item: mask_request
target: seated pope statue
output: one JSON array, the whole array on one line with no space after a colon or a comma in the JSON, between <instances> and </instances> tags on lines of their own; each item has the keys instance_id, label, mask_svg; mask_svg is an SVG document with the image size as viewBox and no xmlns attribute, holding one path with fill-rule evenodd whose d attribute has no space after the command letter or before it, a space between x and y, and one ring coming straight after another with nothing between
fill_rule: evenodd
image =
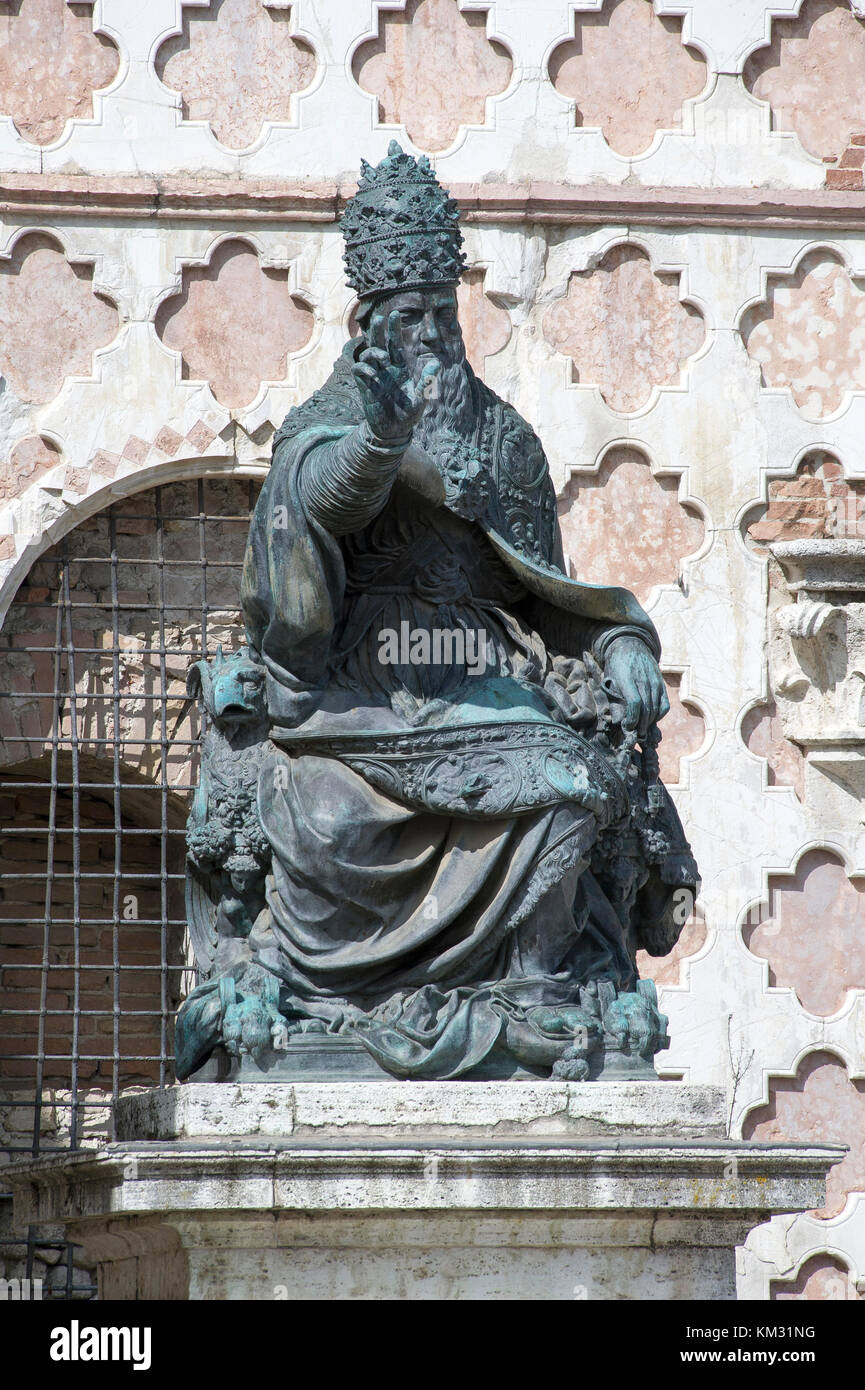
<instances>
[{"instance_id":1,"label":"seated pope statue","mask_svg":"<svg viewBox=\"0 0 865 1390\"><path fill-rule=\"evenodd\" d=\"M367 1071L404 1078L652 1075L652 1055L668 1043L651 982L638 980L636 951L665 955L676 941L697 888L697 871L672 802L658 778L657 723L668 710L656 629L631 592L579 582L566 576L553 487L542 445L529 423L478 379L466 359L455 297L464 259L457 210L424 158L417 161L395 145L375 169L366 164L342 220L347 278L359 296L359 335L347 344L325 385L289 415L275 436L272 465L252 518L240 592L247 639L235 684L249 693L247 704L212 698L211 716L246 707L251 719L245 739L222 738L190 819L190 868L211 907L200 954L202 982L182 1005L178 1021L178 1073L189 1075L215 1050L263 1067L304 1057L363 1058ZM258 787L225 841L211 831L228 823L218 790L237 772Z\"/></svg>"}]
</instances>

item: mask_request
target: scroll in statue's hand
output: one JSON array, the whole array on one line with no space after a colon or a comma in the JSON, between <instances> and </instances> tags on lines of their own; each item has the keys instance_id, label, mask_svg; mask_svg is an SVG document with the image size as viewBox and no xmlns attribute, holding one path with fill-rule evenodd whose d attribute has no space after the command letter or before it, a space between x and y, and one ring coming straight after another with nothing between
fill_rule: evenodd
<instances>
[{"instance_id":1,"label":"scroll in statue's hand","mask_svg":"<svg viewBox=\"0 0 865 1390\"><path fill-rule=\"evenodd\" d=\"M433 381L439 370L439 363L434 361L425 365L417 383L413 380L401 341L400 314L395 310L389 314L386 327L384 313L372 311L365 345L361 350L353 369L367 422L376 439L396 446L407 443L415 425L422 415Z\"/></svg>"},{"instance_id":2,"label":"scroll in statue's hand","mask_svg":"<svg viewBox=\"0 0 865 1390\"><path fill-rule=\"evenodd\" d=\"M641 742L645 738L650 728L669 711L669 702L660 669L653 655L638 637L625 635L612 642L608 649L605 661L605 675L617 686L625 705L623 724L626 729L636 729Z\"/></svg>"}]
</instances>

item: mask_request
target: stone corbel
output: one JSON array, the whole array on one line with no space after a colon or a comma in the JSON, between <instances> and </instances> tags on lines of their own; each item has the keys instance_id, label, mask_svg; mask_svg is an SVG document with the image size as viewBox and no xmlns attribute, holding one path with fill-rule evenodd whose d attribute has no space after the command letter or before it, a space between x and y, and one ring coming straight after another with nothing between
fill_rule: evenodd
<instances>
[{"instance_id":1,"label":"stone corbel","mask_svg":"<svg viewBox=\"0 0 865 1390\"><path fill-rule=\"evenodd\" d=\"M807 539L771 542L768 548L780 566L793 601L775 609L770 618L770 680L785 736L803 748L808 765L829 775L857 797L865 793L865 539Z\"/></svg>"}]
</instances>

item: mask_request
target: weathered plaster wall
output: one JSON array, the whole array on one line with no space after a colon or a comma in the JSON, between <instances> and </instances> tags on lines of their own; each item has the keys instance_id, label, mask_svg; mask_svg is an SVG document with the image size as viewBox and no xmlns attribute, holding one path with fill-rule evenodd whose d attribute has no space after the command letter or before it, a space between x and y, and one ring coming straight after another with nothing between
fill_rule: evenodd
<instances>
[{"instance_id":1,"label":"weathered plaster wall","mask_svg":"<svg viewBox=\"0 0 865 1390\"><path fill-rule=\"evenodd\" d=\"M865 967L861 897L865 852L858 783L828 775L786 730L769 676L769 622L791 597L767 546L780 539L860 537L865 468L863 112L860 69L865 9L860 3L695 0L686 7L661 0L489 0L344 0L98 1L73 5L3 4L0 79L0 371L0 597L5 608L40 553L115 497L204 471L262 477L273 431L290 406L323 382L345 338L352 310L334 216L362 157L380 159L391 137L433 154L440 177L464 200L470 274L460 296L472 362L539 428L550 459L571 566L580 577L632 583L658 624L673 707L660 754L703 871L702 899L671 958L640 963L659 982L673 1040L664 1072L727 1086L734 1133L843 1140L852 1154L833 1177L826 1213L769 1222L742 1257L742 1291L759 1297L852 1298L865 1278ZM448 58L429 72L431 49Z\"/></svg>"}]
</instances>

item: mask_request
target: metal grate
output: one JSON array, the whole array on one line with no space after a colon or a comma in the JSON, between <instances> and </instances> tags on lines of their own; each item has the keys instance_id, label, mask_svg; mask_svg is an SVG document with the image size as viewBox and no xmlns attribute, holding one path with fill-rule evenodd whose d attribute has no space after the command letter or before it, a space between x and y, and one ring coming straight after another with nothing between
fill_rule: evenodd
<instances>
[{"instance_id":1,"label":"metal grate","mask_svg":"<svg viewBox=\"0 0 865 1390\"><path fill-rule=\"evenodd\" d=\"M257 482L215 477L161 486L115 504L80 526L35 564L15 599L0 638L0 1009L0 1151L37 1155L79 1147L111 1136L110 1103L125 1087L168 1084L172 1078L173 1012L192 980L185 939L183 836L188 799L197 777L198 715L184 688L190 662L239 645L239 575Z\"/></svg>"}]
</instances>

